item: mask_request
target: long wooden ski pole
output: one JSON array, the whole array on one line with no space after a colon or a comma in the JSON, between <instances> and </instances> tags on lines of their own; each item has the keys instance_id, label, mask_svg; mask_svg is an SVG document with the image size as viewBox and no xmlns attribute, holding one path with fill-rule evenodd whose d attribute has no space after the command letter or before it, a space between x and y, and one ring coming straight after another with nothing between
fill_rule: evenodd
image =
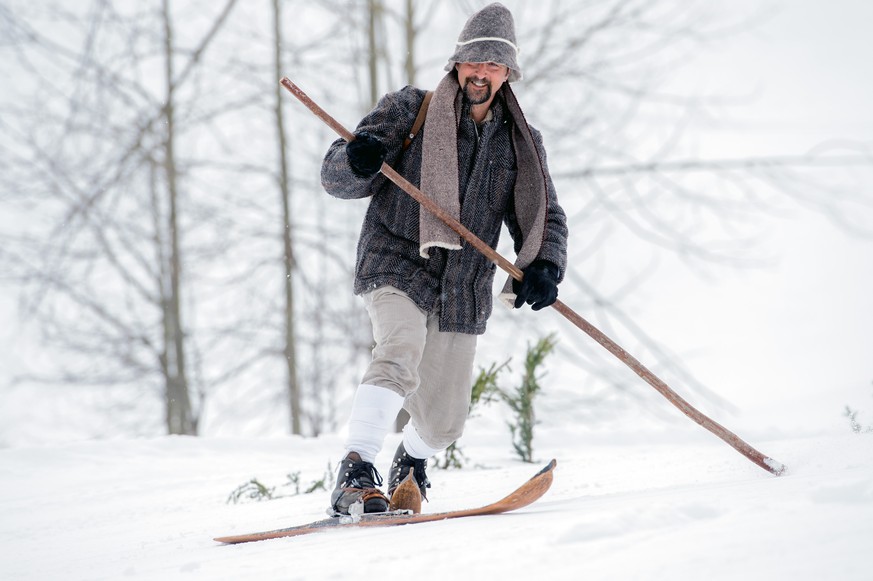
<instances>
[{"instance_id":1,"label":"long wooden ski pole","mask_svg":"<svg viewBox=\"0 0 873 581\"><path fill-rule=\"evenodd\" d=\"M701 412L680 396L641 363L589 322L560 301L556 301L552 306L572 323L591 337L641 377L688 417L720 438L760 467L776 475L782 474L786 468L783 464L761 453L730 431ZM385 162L379 171L463 238L467 242L517 280L522 280L523 274L517 267L485 243L457 220L445 212L434 202ZM279 82L318 117L337 132L346 141L354 141L354 135L328 114L286 76Z\"/></svg>"}]
</instances>

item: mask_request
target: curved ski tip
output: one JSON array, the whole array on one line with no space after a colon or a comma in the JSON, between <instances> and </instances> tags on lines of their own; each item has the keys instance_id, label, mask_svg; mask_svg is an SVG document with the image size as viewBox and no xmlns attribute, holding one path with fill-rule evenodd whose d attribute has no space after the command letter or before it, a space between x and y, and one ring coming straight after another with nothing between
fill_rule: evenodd
<instances>
[{"instance_id":1,"label":"curved ski tip","mask_svg":"<svg viewBox=\"0 0 873 581\"><path fill-rule=\"evenodd\" d=\"M542 475L552 471L557 465L556 459L552 459L541 471L537 473L534 477L535 478Z\"/></svg>"},{"instance_id":2,"label":"curved ski tip","mask_svg":"<svg viewBox=\"0 0 873 581\"><path fill-rule=\"evenodd\" d=\"M389 505L391 511L404 509L409 510L414 514L421 514L422 496L419 487L414 477L414 467L402 482L396 488L391 495Z\"/></svg>"}]
</instances>

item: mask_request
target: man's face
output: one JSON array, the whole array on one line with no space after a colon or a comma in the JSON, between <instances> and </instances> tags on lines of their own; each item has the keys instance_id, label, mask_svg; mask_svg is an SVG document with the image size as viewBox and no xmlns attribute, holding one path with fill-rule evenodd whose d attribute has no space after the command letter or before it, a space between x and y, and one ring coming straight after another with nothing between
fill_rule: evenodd
<instances>
[{"instance_id":1,"label":"man's face","mask_svg":"<svg viewBox=\"0 0 873 581\"><path fill-rule=\"evenodd\" d=\"M491 62L485 63L458 63L456 67L458 72L458 80L468 101L475 105L489 102L492 96L508 78L509 70L507 66Z\"/></svg>"}]
</instances>

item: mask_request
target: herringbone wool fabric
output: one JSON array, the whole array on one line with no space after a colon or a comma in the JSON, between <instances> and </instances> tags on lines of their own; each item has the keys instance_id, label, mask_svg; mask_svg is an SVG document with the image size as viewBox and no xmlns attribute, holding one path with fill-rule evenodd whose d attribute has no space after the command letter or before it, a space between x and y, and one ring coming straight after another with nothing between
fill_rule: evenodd
<instances>
[{"instance_id":1,"label":"herringbone wool fabric","mask_svg":"<svg viewBox=\"0 0 873 581\"><path fill-rule=\"evenodd\" d=\"M475 334L484 333L492 308L495 265L467 243L458 251L431 247L429 259L419 255L419 204L380 173L368 179L356 176L349 167L343 139L339 139L330 146L323 163L321 177L324 188L333 196L345 199L372 197L362 226L357 253L354 292L360 294L388 284L399 288L425 311L434 312L439 307L441 331ZM463 105L459 114L457 136L460 221L486 243L496 249L503 221L513 238L516 252L520 251L524 242L524 234L517 221L513 196L517 170L512 139L512 119L507 113L502 93L498 92L492 107L493 118L477 129L467 105ZM426 91L409 86L384 96L373 110L361 120L355 131L365 131L381 140L388 148L387 162L417 187L421 184L422 140L417 137L402 156L402 144L415 118ZM540 133L531 127L530 132L546 179L548 199L546 227L537 258L547 260L558 266L562 277L566 267L567 228L565 215L558 202L554 186L549 176Z\"/></svg>"}]
</instances>

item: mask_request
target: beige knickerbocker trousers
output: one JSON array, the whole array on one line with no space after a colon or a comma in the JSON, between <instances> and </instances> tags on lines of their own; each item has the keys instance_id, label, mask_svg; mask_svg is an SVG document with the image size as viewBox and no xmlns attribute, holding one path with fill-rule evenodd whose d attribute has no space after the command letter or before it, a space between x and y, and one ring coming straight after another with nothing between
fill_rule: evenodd
<instances>
[{"instance_id":1,"label":"beige knickerbocker trousers","mask_svg":"<svg viewBox=\"0 0 873 581\"><path fill-rule=\"evenodd\" d=\"M435 449L444 449L461 436L469 408L473 378L473 365L477 341L477 335L439 331L439 313L429 313L421 309L402 291L392 286L385 286L364 294L363 298L372 323L375 345L371 362L364 375L361 383L387 388L404 397L403 407L410 415L412 425L425 444Z\"/></svg>"}]
</instances>

